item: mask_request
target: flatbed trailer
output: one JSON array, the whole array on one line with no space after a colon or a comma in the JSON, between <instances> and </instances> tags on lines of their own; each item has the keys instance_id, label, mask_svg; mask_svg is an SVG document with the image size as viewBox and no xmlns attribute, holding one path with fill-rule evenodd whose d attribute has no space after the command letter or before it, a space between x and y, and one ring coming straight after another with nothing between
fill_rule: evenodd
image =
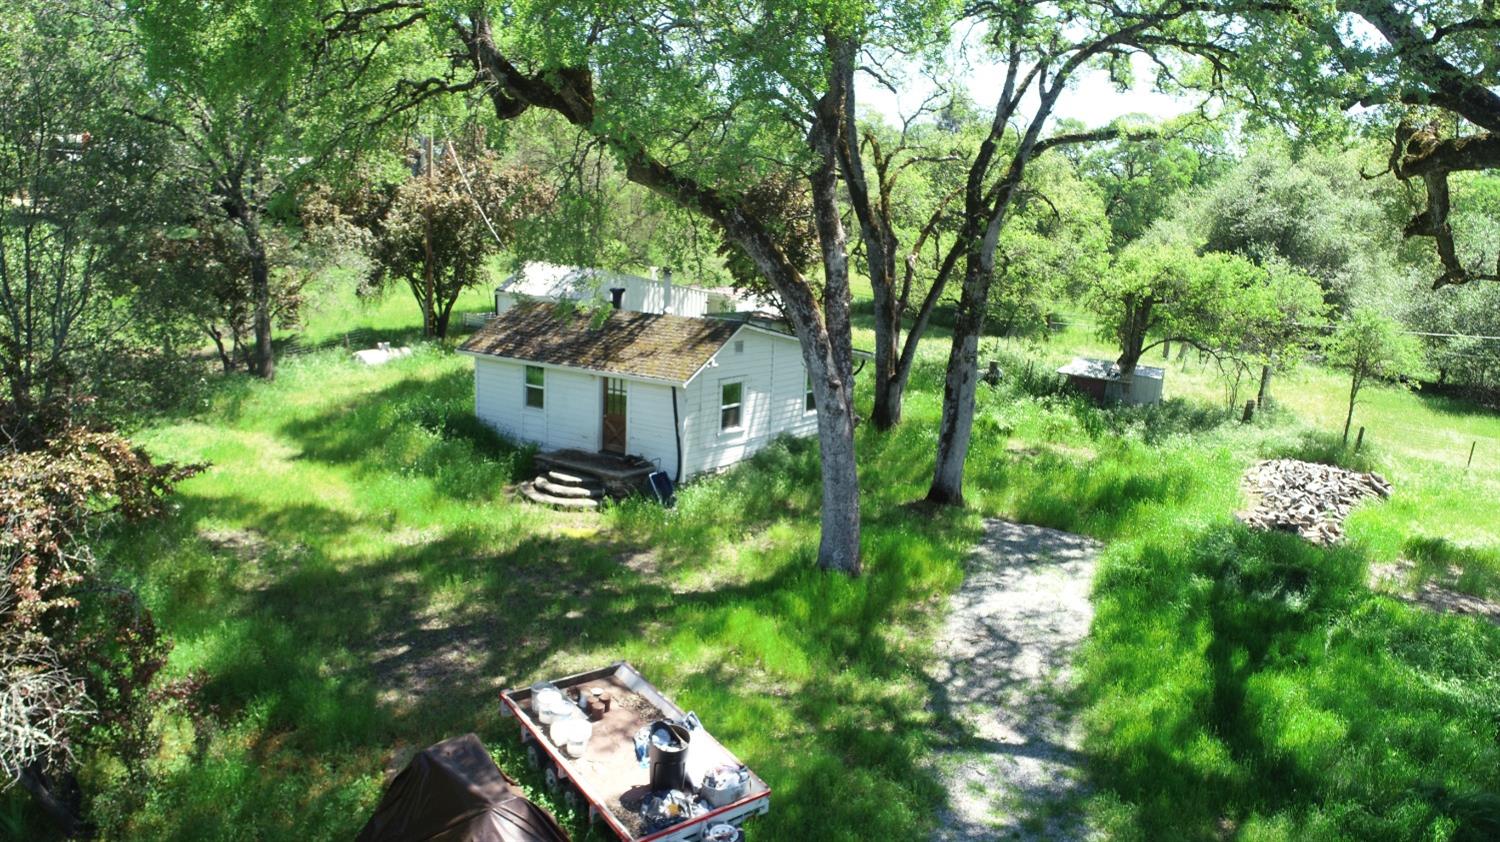
<instances>
[{"instance_id":1,"label":"flatbed trailer","mask_svg":"<svg viewBox=\"0 0 1500 842\"><path fill-rule=\"evenodd\" d=\"M591 822L600 821L622 842L700 842L709 828L723 824L741 826L748 818L769 812L771 790L762 779L750 770L744 795L729 803L660 830L649 831L638 807L650 793L647 770L640 767L635 753L634 736L642 727L656 720L684 720L687 714L653 686L631 664L620 660L610 665L547 682L565 693L574 687L585 695L596 688L606 690L613 700L609 710L594 725L587 749L581 758L571 758L548 738L546 728L531 715L531 687L501 691L501 714L516 718L529 763L542 770L546 786L572 807L587 810ZM744 765L703 727L693 730L689 750L689 768L710 769L725 765Z\"/></svg>"}]
</instances>

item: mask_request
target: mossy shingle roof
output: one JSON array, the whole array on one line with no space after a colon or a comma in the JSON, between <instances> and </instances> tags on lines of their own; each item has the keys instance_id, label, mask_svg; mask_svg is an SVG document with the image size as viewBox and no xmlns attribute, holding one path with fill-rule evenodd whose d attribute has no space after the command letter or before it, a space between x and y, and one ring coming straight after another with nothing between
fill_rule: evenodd
<instances>
[{"instance_id":1,"label":"mossy shingle roof","mask_svg":"<svg viewBox=\"0 0 1500 842\"><path fill-rule=\"evenodd\" d=\"M613 310L603 316L567 306L539 302L520 304L491 320L460 346L460 351L515 360L590 370L603 373L686 384L741 327L740 322Z\"/></svg>"}]
</instances>

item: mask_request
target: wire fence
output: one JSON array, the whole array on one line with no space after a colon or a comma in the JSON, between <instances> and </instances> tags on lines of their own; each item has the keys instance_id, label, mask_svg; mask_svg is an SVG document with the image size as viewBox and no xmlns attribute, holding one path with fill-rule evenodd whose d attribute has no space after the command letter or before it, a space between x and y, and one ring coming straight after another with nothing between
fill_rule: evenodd
<instances>
[{"instance_id":1,"label":"wire fence","mask_svg":"<svg viewBox=\"0 0 1500 842\"><path fill-rule=\"evenodd\" d=\"M1414 394L1419 406L1390 405L1391 398L1381 386L1369 386L1356 407L1350 433L1351 445L1362 425L1365 429L1363 446L1402 456L1415 457L1450 468L1500 476L1500 412L1456 398L1435 397L1429 400L1420 390ZM1336 434L1342 431L1347 410L1347 379L1335 386L1301 369L1298 373L1273 377L1271 392L1273 400L1282 404L1313 428ZM1222 383L1211 362L1189 347L1172 346L1169 357L1163 358L1160 350L1148 353L1142 363L1166 367L1169 375L1167 395L1222 401ZM1077 331L1093 335L1098 332L1098 323L1086 317L1071 315L1067 319L1053 318L1049 323L1053 333ZM1257 384L1248 381L1240 391L1241 404L1247 391L1252 398ZM1485 341L1500 337L1471 337ZM1089 348L1077 348L1076 352L1089 353Z\"/></svg>"}]
</instances>

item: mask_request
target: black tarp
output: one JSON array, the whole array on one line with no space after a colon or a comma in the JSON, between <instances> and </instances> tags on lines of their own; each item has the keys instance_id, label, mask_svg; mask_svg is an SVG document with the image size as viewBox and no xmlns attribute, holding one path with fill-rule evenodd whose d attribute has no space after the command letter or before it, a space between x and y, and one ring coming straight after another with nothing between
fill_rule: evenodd
<instances>
[{"instance_id":1,"label":"black tarp","mask_svg":"<svg viewBox=\"0 0 1500 842\"><path fill-rule=\"evenodd\" d=\"M441 742L418 753L391 784L371 819L357 838L357 842L568 842L569 838L550 813L525 799L516 783L500 770L476 735L470 734Z\"/></svg>"}]
</instances>

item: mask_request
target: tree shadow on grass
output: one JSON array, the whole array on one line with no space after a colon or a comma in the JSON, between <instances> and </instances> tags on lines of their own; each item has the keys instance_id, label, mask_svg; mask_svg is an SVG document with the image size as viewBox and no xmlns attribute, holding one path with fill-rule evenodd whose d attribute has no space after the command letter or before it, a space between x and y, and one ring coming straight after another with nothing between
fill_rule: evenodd
<instances>
[{"instance_id":1,"label":"tree shadow on grass","mask_svg":"<svg viewBox=\"0 0 1500 842\"><path fill-rule=\"evenodd\" d=\"M327 553L372 525L317 506L261 508L241 498L190 499L171 534L156 537L153 548L218 575L207 582L197 572L169 575L155 585L160 600L200 604L199 611L170 611L172 633L202 679L198 700L212 715L204 752L157 784L161 805L174 817L148 812L135 820L169 838L188 838L233 816L240 831L261 838L348 838L370 805L372 773L379 772L392 743L421 745L480 728L497 717L496 690L507 678L534 674L541 663L587 637L594 646L632 637L670 600L664 588L638 584L616 560L618 547L534 536L496 543L491 536L461 531L382 555L350 558ZM204 519L248 523L256 539L202 539L196 526ZM640 613L624 608L634 603L651 606ZM317 541L297 542L299 535L317 535Z\"/></svg>"},{"instance_id":2,"label":"tree shadow on grass","mask_svg":"<svg viewBox=\"0 0 1500 842\"><path fill-rule=\"evenodd\" d=\"M299 445L302 458L352 468L360 475L385 474L402 471L430 478L438 491L454 499L471 500L493 496L504 485L516 481L529 471L535 448L513 442L480 421L473 413L472 378L466 371L453 371L432 379L406 378L337 408L286 422L279 430Z\"/></svg>"},{"instance_id":3,"label":"tree shadow on grass","mask_svg":"<svg viewBox=\"0 0 1500 842\"><path fill-rule=\"evenodd\" d=\"M1270 822L1290 839L1309 833L1354 838L1426 838L1442 826L1481 839L1483 817L1464 813L1467 796L1496 786L1497 735L1500 689L1489 665L1500 652L1500 632L1424 614L1368 592L1365 585L1366 559L1359 547L1318 548L1290 536L1222 524L1197 531L1186 540L1162 536L1107 560L1095 585L1099 609L1085 675L1091 718L1101 725L1089 734L1095 781L1132 809L1112 832L1163 839L1231 835L1251 822ZM1432 796L1434 785L1455 796L1446 800Z\"/></svg>"},{"instance_id":4,"label":"tree shadow on grass","mask_svg":"<svg viewBox=\"0 0 1500 842\"><path fill-rule=\"evenodd\" d=\"M584 539L463 529L361 554L356 548L390 524L316 505L273 506L238 497L194 496L182 496L182 514L138 549L139 574L153 579L155 600L173 605L170 630L204 679L201 697L216 713L209 749L160 781L152 808L134 820L145 835L186 839L224 819L257 838L347 838L373 803L380 776L403 746L416 747L471 730L509 747L514 731L498 718L497 690L531 682L577 659L604 662L633 651L651 676L704 714L714 731L774 783L778 808L763 824L772 837L799 832L802 824L836 832L883 815L896 827L911 826L915 791L933 792L920 769L920 696L888 690L908 684L914 657L907 647L892 648L891 623L920 611L921 595L941 590L946 562L898 519L874 518L869 529L871 575L854 582L816 572L811 556L798 552L766 573L687 593L619 561L654 544L673 527ZM806 511L765 502L741 516L740 529L809 517ZM785 679L756 665L781 656L804 660L819 680ZM762 639L725 634L746 618L776 632ZM677 639L699 641L704 652L680 666L674 653ZM318 458L359 450L358 444L311 442ZM783 457L794 474L808 454L791 447ZM809 753L786 753L787 740L809 742ZM771 720L752 715L764 705L776 714ZM699 553L728 538L713 535ZM851 768L860 784L848 788Z\"/></svg>"},{"instance_id":5,"label":"tree shadow on grass","mask_svg":"<svg viewBox=\"0 0 1500 842\"><path fill-rule=\"evenodd\" d=\"M1417 389L1414 393L1424 409L1443 415L1461 418L1471 418L1477 420L1494 420L1497 416L1496 408L1475 400Z\"/></svg>"}]
</instances>

